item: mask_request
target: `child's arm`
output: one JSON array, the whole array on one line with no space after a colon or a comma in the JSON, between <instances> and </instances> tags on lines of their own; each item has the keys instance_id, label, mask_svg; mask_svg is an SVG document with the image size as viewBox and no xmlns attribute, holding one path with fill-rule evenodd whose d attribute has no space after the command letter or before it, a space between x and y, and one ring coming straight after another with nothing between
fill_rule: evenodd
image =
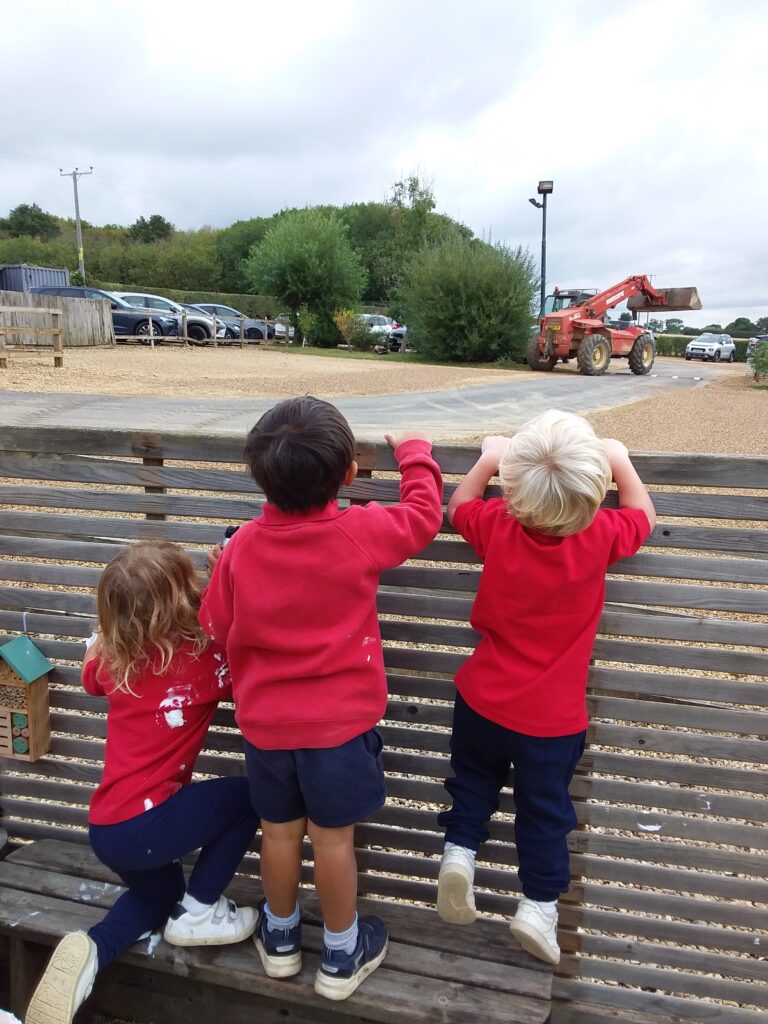
<instances>
[{"instance_id":1,"label":"child's arm","mask_svg":"<svg viewBox=\"0 0 768 1024\"><path fill-rule=\"evenodd\" d=\"M396 566L423 549L436 536L442 524L442 476L438 465L431 455L431 439L423 432L414 430L385 436L388 443L393 448L401 475L399 504L386 506L373 502L360 508L347 527L342 523L342 528L351 531L357 544L363 549L379 570Z\"/></svg>"},{"instance_id":2,"label":"child's arm","mask_svg":"<svg viewBox=\"0 0 768 1024\"><path fill-rule=\"evenodd\" d=\"M227 637L232 624L234 611L234 601L230 570L231 555L235 545L231 542L223 550L211 566L211 557L209 553L209 567L211 574L211 579L202 597L198 620L205 633L222 647L226 648Z\"/></svg>"},{"instance_id":3,"label":"child's arm","mask_svg":"<svg viewBox=\"0 0 768 1024\"><path fill-rule=\"evenodd\" d=\"M615 439L602 439L617 489L620 507L640 509L646 513L652 531L656 524L656 513L653 503L647 490L631 462L626 445Z\"/></svg>"},{"instance_id":4,"label":"child's arm","mask_svg":"<svg viewBox=\"0 0 768 1024\"><path fill-rule=\"evenodd\" d=\"M509 442L508 438L497 436L490 436L483 440L479 459L456 488L447 505L447 516L452 526L457 507L468 501L482 498L488 484L492 478L498 471L500 461Z\"/></svg>"}]
</instances>

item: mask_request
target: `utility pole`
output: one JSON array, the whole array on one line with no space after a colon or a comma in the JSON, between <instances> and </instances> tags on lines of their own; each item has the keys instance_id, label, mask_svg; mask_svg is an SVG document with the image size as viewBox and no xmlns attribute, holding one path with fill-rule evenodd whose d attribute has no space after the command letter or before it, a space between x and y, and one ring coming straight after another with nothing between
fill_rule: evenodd
<instances>
[{"instance_id":1,"label":"utility pole","mask_svg":"<svg viewBox=\"0 0 768 1024\"><path fill-rule=\"evenodd\" d=\"M77 182L79 177L93 173L92 165L88 171L82 173L77 167L71 172L64 172L60 167L60 176L67 176L72 178L73 182L76 226L76 235L78 255L79 269L83 284L85 283L85 274L83 246Z\"/></svg>"}]
</instances>

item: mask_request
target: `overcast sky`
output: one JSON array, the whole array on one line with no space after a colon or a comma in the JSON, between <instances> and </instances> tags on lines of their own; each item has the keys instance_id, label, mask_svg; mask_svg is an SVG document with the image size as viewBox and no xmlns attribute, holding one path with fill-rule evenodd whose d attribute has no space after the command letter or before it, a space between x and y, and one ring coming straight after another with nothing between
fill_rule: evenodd
<instances>
[{"instance_id":1,"label":"overcast sky","mask_svg":"<svg viewBox=\"0 0 768 1024\"><path fill-rule=\"evenodd\" d=\"M285 207L384 199L395 179L415 172L432 184L439 209L487 238L540 251L541 214L528 203L540 178L556 183L548 204L548 284L607 287L631 273L650 273L658 285L698 285L705 309L684 318L698 325L768 314L768 133L766 129L768 6L766 0L310 0L184 0L36 0L33 5L0 0L1 86L0 215L21 202L34 202L59 215L73 215L71 180L57 173L93 165L95 174L80 181L82 217L94 223L126 223L158 211L181 228L224 225Z\"/></svg>"}]
</instances>

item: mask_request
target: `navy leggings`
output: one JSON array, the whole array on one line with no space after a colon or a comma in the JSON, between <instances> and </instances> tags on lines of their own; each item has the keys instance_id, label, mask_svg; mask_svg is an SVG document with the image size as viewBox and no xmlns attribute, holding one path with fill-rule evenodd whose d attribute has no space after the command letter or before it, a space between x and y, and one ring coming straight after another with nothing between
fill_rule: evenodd
<instances>
[{"instance_id":1,"label":"navy leggings","mask_svg":"<svg viewBox=\"0 0 768 1024\"><path fill-rule=\"evenodd\" d=\"M525 897L541 901L553 901L570 886L570 873L567 835L576 825L576 816L568 789L585 744L586 732L556 737L534 737L509 730L479 715L457 694L455 703L451 747L451 766L455 776L444 783L454 801L452 808L438 815L438 822L446 831L446 840L475 851L488 839L487 822L498 808L500 791L507 783L510 765L514 767L515 834L521 886Z\"/></svg>"},{"instance_id":2,"label":"navy leggings","mask_svg":"<svg viewBox=\"0 0 768 1024\"><path fill-rule=\"evenodd\" d=\"M91 845L96 856L125 882L127 889L118 899L102 921L88 932L97 947L99 969L103 968L144 935L165 924L175 906L186 892L206 905L216 902L233 877L253 839L259 820L251 805L248 779L243 776L210 780L185 786L164 802L137 817L112 825L91 825L89 831ZM180 858L201 848L187 886L184 879Z\"/></svg>"}]
</instances>

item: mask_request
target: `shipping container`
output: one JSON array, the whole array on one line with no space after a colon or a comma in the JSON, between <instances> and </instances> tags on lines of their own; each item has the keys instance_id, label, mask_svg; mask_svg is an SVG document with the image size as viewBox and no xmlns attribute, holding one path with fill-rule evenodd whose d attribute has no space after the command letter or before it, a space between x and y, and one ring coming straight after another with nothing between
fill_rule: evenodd
<instances>
[{"instance_id":1,"label":"shipping container","mask_svg":"<svg viewBox=\"0 0 768 1024\"><path fill-rule=\"evenodd\" d=\"M68 286L70 282L69 270L32 266L24 264L16 265L0 265L0 290L23 292L28 292L32 287L41 286Z\"/></svg>"}]
</instances>

